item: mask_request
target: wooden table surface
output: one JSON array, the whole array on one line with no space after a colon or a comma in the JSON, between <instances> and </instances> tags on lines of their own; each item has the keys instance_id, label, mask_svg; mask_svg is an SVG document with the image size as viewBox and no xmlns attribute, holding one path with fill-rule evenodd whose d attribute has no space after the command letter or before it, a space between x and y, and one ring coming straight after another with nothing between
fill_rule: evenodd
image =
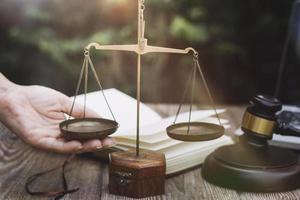
<instances>
[{"instance_id":1,"label":"wooden table surface","mask_svg":"<svg viewBox=\"0 0 300 200\"><path fill-rule=\"evenodd\" d=\"M47 152L32 148L21 141L0 123L0 199L6 200L13 199L50 199L48 198L34 197L27 194L24 189L25 180L29 176L33 174L53 167L61 163L66 159L67 155L61 155ZM221 188L208 183L201 176L201 168L199 168L171 178L166 180L166 194L162 196L147 198L148 199L157 200L161 199L196 200L206 199L215 200L252 200L250 199L259 200L267 199L278 200L293 200L300 199L300 190L283 193L269 193L265 194L257 193L247 193ZM77 199L92 200L101 199L105 200L124 199L131 199L125 197L115 196L108 193L108 168L107 164L101 162L84 156L78 156L68 165L67 174L67 178L71 188L78 186L80 187L80 191L65 196L64 199ZM38 184L34 185L34 189L44 188L55 189L61 188L60 172L57 171L40 179ZM235 107L229 106L226 113L221 116L230 120L232 126L227 134L231 134L239 125L244 111L244 107ZM176 107L169 105L151 105L156 110L163 116L174 114Z\"/></svg>"}]
</instances>

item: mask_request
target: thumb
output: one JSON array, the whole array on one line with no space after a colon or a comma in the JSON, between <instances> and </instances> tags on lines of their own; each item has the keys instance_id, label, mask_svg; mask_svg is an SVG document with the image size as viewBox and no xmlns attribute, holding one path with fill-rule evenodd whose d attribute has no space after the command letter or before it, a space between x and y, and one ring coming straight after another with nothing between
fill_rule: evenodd
<instances>
[{"instance_id":1,"label":"thumb","mask_svg":"<svg viewBox=\"0 0 300 200\"><path fill-rule=\"evenodd\" d=\"M62 111L67 114L70 114L71 111L71 116L75 118L83 118L85 114L85 117L98 118L100 117L96 112L86 107L85 109L84 106L75 102L73 107L72 109L73 101L69 97L65 96L63 97L62 106L63 106Z\"/></svg>"}]
</instances>

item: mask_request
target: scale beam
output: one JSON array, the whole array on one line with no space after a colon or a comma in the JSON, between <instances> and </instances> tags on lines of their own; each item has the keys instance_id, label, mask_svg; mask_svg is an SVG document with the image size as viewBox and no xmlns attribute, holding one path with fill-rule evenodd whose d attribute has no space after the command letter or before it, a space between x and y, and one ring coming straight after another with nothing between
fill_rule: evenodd
<instances>
[{"instance_id":1,"label":"scale beam","mask_svg":"<svg viewBox=\"0 0 300 200\"><path fill-rule=\"evenodd\" d=\"M137 54L137 111L137 127L136 131L137 135L136 140L136 156L139 156L139 142L140 120L140 105L141 91L140 93L141 79L140 75L141 73L141 65L142 55L150 53L159 53L182 54L187 54L191 52L193 53L194 58L198 58L198 53L194 48L190 47L183 49L170 48L166 47L154 46L148 45L148 40L144 37L145 33L145 25L146 23L144 17L144 12L145 8L144 1L146 0L138 0L138 23L137 44L115 45L101 45L98 43L91 43L86 46L84 52L87 57L91 48L93 47L97 50L118 51L122 51L133 52Z\"/></svg>"},{"instance_id":2,"label":"scale beam","mask_svg":"<svg viewBox=\"0 0 300 200\"><path fill-rule=\"evenodd\" d=\"M119 51L123 51L134 52L138 54L139 55L143 55L149 53L166 53L183 54L187 54L190 52L194 52L192 53L198 55L198 52L194 49L191 47L189 47L185 49L179 49L163 47L155 46L148 45L144 43L128 45L101 45L98 43L91 43L84 48L89 51L93 46L96 50L102 50ZM144 39L145 42L148 40Z\"/></svg>"},{"instance_id":3,"label":"scale beam","mask_svg":"<svg viewBox=\"0 0 300 200\"><path fill-rule=\"evenodd\" d=\"M127 51L134 52L138 53L138 48L139 48L137 44L129 45L101 45L98 43L94 43L96 42L92 43L91 43L84 48L89 51L92 48L90 47L94 47L97 50L103 50L120 51Z\"/></svg>"},{"instance_id":4,"label":"scale beam","mask_svg":"<svg viewBox=\"0 0 300 200\"><path fill-rule=\"evenodd\" d=\"M178 49L170 48L155 46L146 46L143 54L150 53L169 53L184 54L188 54L191 50L194 54L198 54L196 50L191 47L189 47L185 49Z\"/></svg>"}]
</instances>

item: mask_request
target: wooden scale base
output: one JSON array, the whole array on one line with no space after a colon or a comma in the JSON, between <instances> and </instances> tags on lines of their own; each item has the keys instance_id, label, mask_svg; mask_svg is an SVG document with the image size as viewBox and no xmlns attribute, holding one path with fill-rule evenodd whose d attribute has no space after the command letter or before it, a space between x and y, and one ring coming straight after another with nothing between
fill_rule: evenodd
<instances>
[{"instance_id":1,"label":"wooden scale base","mask_svg":"<svg viewBox=\"0 0 300 200\"><path fill-rule=\"evenodd\" d=\"M121 152L117 152L110 154L109 173L109 192L113 194L135 198L141 198L153 196L160 195L164 194L165 190L165 180L166 164L165 155L157 152L141 150L139 156L136 156L136 151L131 150L129 151Z\"/></svg>"}]
</instances>

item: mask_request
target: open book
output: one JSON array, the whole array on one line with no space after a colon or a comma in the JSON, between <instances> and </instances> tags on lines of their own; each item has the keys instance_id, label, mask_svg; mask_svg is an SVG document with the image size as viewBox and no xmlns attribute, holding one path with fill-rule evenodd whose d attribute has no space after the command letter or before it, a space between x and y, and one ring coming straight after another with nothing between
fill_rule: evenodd
<instances>
[{"instance_id":1,"label":"open book","mask_svg":"<svg viewBox=\"0 0 300 200\"><path fill-rule=\"evenodd\" d=\"M201 164L204 160L206 156L217 148L223 145L227 145L232 143L232 139L225 135L215 140L203 142L184 142L175 140L168 137L166 133L166 127L173 123L175 116L163 118L156 112L145 104L141 103L140 108L140 148L164 153L166 157L167 169L167 174L173 174ZM120 125L119 129L112 135L116 140L117 144L114 149L122 150L126 150L131 148L135 148L136 126L136 101L135 99L116 89L106 89L104 92L114 115L117 121ZM104 118L112 119L110 112L100 91L87 93L87 107L93 110ZM217 118L211 117L216 113L212 110L198 110L196 111L192 111L192 115L191 121L203 121L215 123L218 123ZM179 114L177 122L184 122L188 121L189 112ZM79 95L76 100L76 103L82 104L84 103L84 99L83 95ZM227 129L229 127L228 120L220 119ZM218 114L226 111L224 110L217 110Z\"/></svg>"}]
</instances>

